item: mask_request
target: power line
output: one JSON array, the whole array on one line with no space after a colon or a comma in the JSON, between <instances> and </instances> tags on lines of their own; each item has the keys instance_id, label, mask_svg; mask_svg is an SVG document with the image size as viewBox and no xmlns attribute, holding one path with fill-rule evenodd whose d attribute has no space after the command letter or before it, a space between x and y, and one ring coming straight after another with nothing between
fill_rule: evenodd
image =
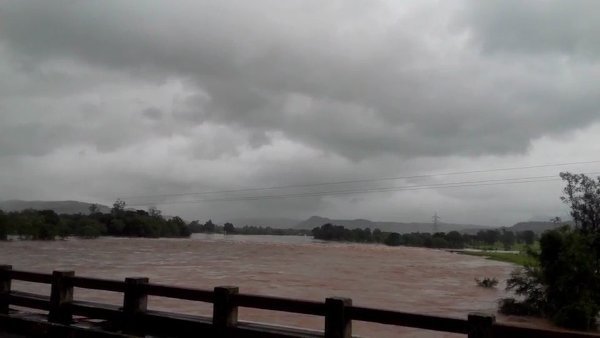
<instances>
[{"instance_id":1,"label":"power line","mask_svg":"<svg viewBox=\"0 0 600 338\"><path fill-rule=\"evenodd\" d=\"M558 182L558 179L553 178L551 179L508 182L501 182L474 184L461 184L441 186L432 186L397 188L387 188L363 190L332 192L303 193L295 194L273 195L258 196L236 197L210 198L200 199L188 201L156 202L139 203L135 204L128 204L132 206L163 205L178 204L192 204L204 202L224 202L245 201L264 200L284 198L305 197L328 196L340 195L357 194L383 192L409 191L435 189L452 188L471 187L497 185L545 182Z\"/></svg>"},{"instance_id":2,"label":"power line","mask_svg":"<svg viewBox=\"0 0 600 338\"><path fill-rule=\"evenodd\" d=\"M227 190L219 190L198 192L182 193L161 194L147 195L138 195L123 197L129 199L151 197L167 197L190 196L215 194L224 193L231 193L257 191L262 191L292 188L297 188L321 186L356 183L373 182L396 180L404 179L427 178L439 176L448 176L495 172L521 170L538 168L563 166L600 163L600 160L595 160L591 161L584 161L534 165L529 166L497 168L477 170L449 172L443 173L391 177L377 178L372 178L340 181L299 184L264 187L258 187Z\"/></svg>"},{"instance_id":3,"label":"power line","mask_svg":"<svg viewBox=\"0 0 600 338\"><path fill-rule=\"evenodd\" d=\"M506 184L515 184L560 181L555 175L549 175L547 176L539 176L515 178L496 179L492 179L476 181L467 181L438 184L422 185L402 186L382 188L362 189L355 189L330 191L299 193L268 195L245 196L237 197L207 198L188 201L144 202L146 203L130 204L133 206L141 206L153 204L163 205L170 204L197 203L209 201L248 201L266 199L288 198L293 197L305 197L339 195L368 193L381 192L404 191L432 189L483 186ZM600 172L585 173L591 175L599 174Z\"/></svg>"}]
</instances>

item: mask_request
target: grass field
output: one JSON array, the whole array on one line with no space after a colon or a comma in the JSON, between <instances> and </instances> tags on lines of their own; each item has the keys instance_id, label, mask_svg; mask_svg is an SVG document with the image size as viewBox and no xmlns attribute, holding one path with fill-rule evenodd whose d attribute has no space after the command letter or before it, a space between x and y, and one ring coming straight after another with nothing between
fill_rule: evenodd
<instances>
[{"instance_id":1,"label":"grass field","mask_svg":"<svg viewBox=\"0 0 600 338\"><path fill-rule=\"evenodd\" d=\"M528 255L523 251L516 253L499 252L489 251L462 251L458 253L469 255L484 257L488 259L493 260L512 263L523 266L528 265L532 265L536 264L536 260L532 257Z\"/></svg>"}]
</instances>

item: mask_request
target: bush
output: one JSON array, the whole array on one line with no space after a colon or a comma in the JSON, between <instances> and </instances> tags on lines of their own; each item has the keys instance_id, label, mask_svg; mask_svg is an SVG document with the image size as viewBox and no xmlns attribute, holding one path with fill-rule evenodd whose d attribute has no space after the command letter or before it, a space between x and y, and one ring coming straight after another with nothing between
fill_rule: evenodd
<instances>
[{"instance_id":1,"label":"bush","mask_svg":"<svg viewBox=\"0 0 600 338\"><path fill-rule=\"evenodd\" d=\"M590 330L596 328L596 318L599 309L596 304L589 300L584 300L566 306L562 308L552 317L552 321L561 326L574 329Z\"/></svg>"},{"instance_id":2,"label":"bush","mask_svg":"<svg viewBox=\"0 0 600 338\"><path fill-rule=\"evenodd\" d=\"M504 314L509 315L528 316L537 315L541 314L538 308L535 307L528 303L522 301L518 301L513 298L504 298L499 301L499 311Z\"/></svg>"},{"instance_id":3,"label":"bush","mask_svg":"<svg viewBox=\"0 0 600 338\"><path fill-rule=\"evenodd\" d=\"M496 287L497 283L498 285L498 280L495 278L490 278L486 277L482 279L475 278L475 280L478 286L487 288L491 288Z\"/></svg>"},{"instance_id":4,"label":"bush","mask_svg":"<svg viewBox=\"0 0 600 338\"><path fill-rule=\"evenodd\" d=\"M389 234L387 238L385 239L384 244L385 244L389 246L397 246L401 245L401 238L400 234L393 232L394 233Z\"/></svg>"}]
</instances>

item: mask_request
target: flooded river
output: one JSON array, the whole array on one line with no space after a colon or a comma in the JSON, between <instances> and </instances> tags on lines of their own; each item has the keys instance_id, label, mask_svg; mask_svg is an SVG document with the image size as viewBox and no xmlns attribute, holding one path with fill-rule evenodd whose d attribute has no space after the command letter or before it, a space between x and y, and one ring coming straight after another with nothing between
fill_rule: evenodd
<instances>
[{"instance_id":1,"label":"flooded river","mask_svg":"<svg viewBox=\"0 0 600 338\"><path fill-rule=\"evenodd\" d=\"M75 270L77 275L116 279L139 276L149 277L151 282L208 289L223 285L235 285L241 287L239 292L323 301L328 296L351 297L355 305L464 318L472 311L496 312L497 299L505 296L503 283L496 288L488 289L475 286L474 278L493 277L503 282L515 267L511 264L486 260L481 258L428 249L361 244L323 243L309 237L289 236L229 236L196 234L190 239L151 239L103 238L92 240L71 239L64 241L41 242L17 241L0 243L0 264L12 264L15 269L45 272L62 269ZM240 320L275 323L283 325L323 329L323 318L260 310L240 309ZM353 326L355 334L368 337L456 337L435 332L356 322ZM192 314L212 314L209 304L150 297L149 308ZM91 300L119 304L122 298L113 293L75 289L75 298L81 300ZM49 292L49 288L27 283L15 283L14 288L23 291ZM499 316L499 321L514 320Z\"/></svg>"}]
</instances>

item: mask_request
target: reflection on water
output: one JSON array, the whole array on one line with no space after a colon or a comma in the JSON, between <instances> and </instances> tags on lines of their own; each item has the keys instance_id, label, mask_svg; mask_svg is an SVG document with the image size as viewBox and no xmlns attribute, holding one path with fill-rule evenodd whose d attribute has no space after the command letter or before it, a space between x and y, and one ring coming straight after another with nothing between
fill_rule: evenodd
<instances>
[{"instance_id":1,"label":"reflection on water","mask_svg":"<svg viewBox=\"0 0 600 338\"><path fill-rule=\"evenodd\" d=\"M308 237L292 236L229 236L196 234L190 239L150 239L104 238L93 240L70 239L66 241L41 242L19 241L0 243L0 264L11 264L17 269L47 272L54 270L75 270L78 275L115 279L136 276L147 276L152 282L208 289L222 285L238 285L241 293L249 293L315 300L323 300L329 296L351 297L356 305L465 318L470 311L482 311L495 312L497 300L504 296L503 283L496 290L477 287L473 279L477 277L494 277L503 282L514 267L510 264L436 250L378 245L324 243ZM240 309L240 320L259 321L319 329L323 327L323 318L268 311ZM364 336L391 337L400 334L404 337L441 337L440 333L356 322L354 329L356 334ZM149 303L151 308L194 314L211 314L211 307L206 304L153 297ZM117 294L75 289L76 298L120 304L121 299ZM26 291L49 292L47 288L27 283L15 283L15 288Z\"/></svg>"}]
</instances>

